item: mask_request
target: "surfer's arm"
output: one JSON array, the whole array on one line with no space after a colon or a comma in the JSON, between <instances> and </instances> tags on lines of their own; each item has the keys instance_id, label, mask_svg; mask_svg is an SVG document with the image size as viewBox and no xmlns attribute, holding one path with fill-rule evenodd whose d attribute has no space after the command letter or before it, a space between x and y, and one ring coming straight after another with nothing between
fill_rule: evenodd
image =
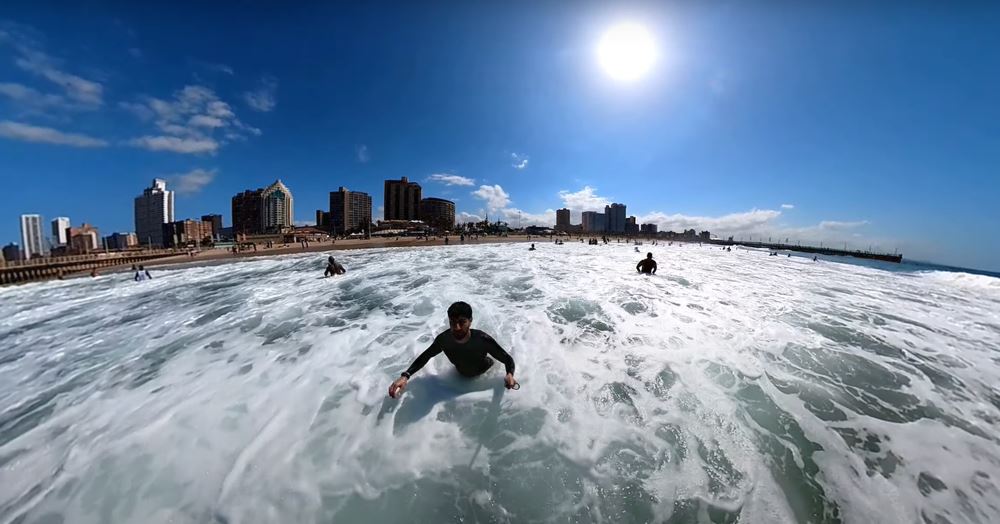
<instances>
[{"instance_id":1,"label":"surfer's arm","mask_svg":"<svg viewBox=\"0 0 1000 524\"><path fill-rule=\"evenodd\" d=\"M490 335L483 334L483 337L487 344L487 353L505 365L506 373L512 375L515 370L515 364L513 359Z\"/></svg>"},{"instance_id":2,"label":"surfer's arm","mask_svg":"<svg viewBox=\"0 0 1000 524\"><path fill-rule=\"evenodd\" d=\"M655 274L657 269L657 264L654 260L652 263L652 274Z\"/></svg>"},{"instance_id":3,"label":"surfer's arm","mask_svg":"<svg viewBox=\"0 0 1000 524\"><path fill-rule=\"evenodd\" d=\"M407 378L421 369L433 357L441 353L443 348L436 341L418 356L402 375Z\"/></svg>"}]
</instances>

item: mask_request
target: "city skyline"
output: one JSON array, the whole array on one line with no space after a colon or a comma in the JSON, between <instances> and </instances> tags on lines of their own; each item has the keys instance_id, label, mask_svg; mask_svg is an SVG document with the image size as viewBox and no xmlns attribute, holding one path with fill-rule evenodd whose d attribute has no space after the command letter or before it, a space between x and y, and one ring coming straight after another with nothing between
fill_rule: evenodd
<instances>
[{"instance_id":1,"label":"city skyline","mask_svg":"<svg viewBox=\"0 0 1000 524\"><path fill-rule=\"evenodd\" d=\"M577 225L582 211L603 212L605 205L624 201L639 224L656 224L660 231L708 230L719 236L778 238L903 252L907 258L991 270L1000 269L1000 247L984 241L1000 224L1000 215L988 197L1000 191L991 167L1000 163L1000 153L988 137L997 136L1000 110L992 101L1000 69L997 5L968 6L938 13L893 4L842 9L832 4L782 9L777 6L548 5L516 10L491 6L312 6L289 11L254 6L238 21L222 6L203 6L195 20L170 5L46 7L25 4L0 17L0 157L11 184L0 213L0 244L20 240L19 215L63 216L110 231L133 231L131 201L149 179L164 178L176 192L177 218L228 213L232 194L281 178L296 192L294 223L313 223L315 210L328 208L329 192L341 185L379 198L384 181L406 178L422 185L425 193L454 202L458 222L488 217L523 225L556 225L555 209L569 207ZM594 55L600 35L621 20L642 20L656 41L658 59L643 78L625 81ZM373 28L393 32L394 39L372 38ZM256 29L263 18L275 22L266 33ZM375 204L374 221L385 213Z\"/></svg>"}]
</instances>

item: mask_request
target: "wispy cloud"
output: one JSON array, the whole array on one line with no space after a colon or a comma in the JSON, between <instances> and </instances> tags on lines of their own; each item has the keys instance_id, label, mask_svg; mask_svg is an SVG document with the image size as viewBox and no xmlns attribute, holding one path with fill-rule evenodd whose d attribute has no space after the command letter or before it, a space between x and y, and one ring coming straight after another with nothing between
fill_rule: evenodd
<instances>
[{"instance_id":1,"label":"wispy cloud","mask_svg":"<svg viewBox=\"0 0 1000 524\"><path fill-rule=\"evenodd\" d=\"M463 211L458 214L456 218L456 223L462 224L463 223L471 223L480 222L484 219L481 216L473 214L468 213Z\"/></svg>"},{"instance_id":2,"label":"wispy cloud","mask_svg":"<svg viewBox=\"0 0 1000 524\"><path fill-rule=\"evenodd\" d=\"M63 91L65 96L39 92L35 89L17 84L7 84L6 96L21 96L19 102L34 104L33 109L39 109L43 107L67 109L95 109L103 104L103 86L98 82L66 72L61 65L63 61L44 52L40 33L31 27L0 21L0 45L9 44L15 51L14 64L21 69L59 86Z\"/></svg>"},{"instance_id":3,"label":"wispy cloud","mask_svg":"<svg viewBox=\"0 0 1000 524\"><path fill-rule=\"evenodd\" d=\"M793 209L796 207L792 204L782 204L780 207L783 209Z\"/></svg>"},{"instance_id":4,"label":"wispy cloud","mask_svg":"<svg viewBox=\"0 0 1000 524\"><path fill-rule=\"evenodd\" d=\"M660 212L653 212L636 218L639 223L652 223L657 224L659 230L680 232L689 229L694 229L698 231L707 230L717 234L729 234L761 231L770 228L775 229L778 228L772 222L782 214L777 210L763 210L753 209L746 212L735 213L714 217L677 214L667 214Z\"/></svg>"},{"instance_id":5,"label":"wispy cloud","mask_svg":"<svg viewBox=\"0 0 1000 524\"><path fill-rule=\"evenodd\" d=\"M27 124L9 121L0 121L0 137L30 142L66 145L85 148L104 147L108 145L106 141L81 134L67 133L51 128L35 126Z\"/></svg>"},{"instance_id":6,"label":"wispy cloud","mask_svg":"<svg viewBox=\"0 0 1000 524\"><path fill-rule=\"evenodd\" d=\"M142 58L143 54L141 50L141 49L134 47L128 49L129 54L133 57L137 59Z\"/></svg>"},{"instance_id":7,"label":"wispy cloud","mask_svg":"<svg viewBox=\"0 0 1000 524\"><path fill-rule=\"evenodd\" d=\"M574 192L563 190L557 194L562 201L564 207L571 210L571 221L574 223L579 223L583 211L603 211L605 206L613 203L608 198L597 195L596 189L589 186L585 186L581 190Z\"/></svg>"},{"instance_id":8,"label":"wispy cloud","mask_svg":"<svg viewBox=\"0 0 1000 524\"><path fill-rule=\"evenodd\" d=\"M175 189L178 193L188 195L198 193L214 179L217 173L217 169L208 170L207 169L194 169L186 173L182 173L168 176L167 178L173 181Z\"/></svg>"},{"instance_id":9,"label":"wispy cloud","mask_svg":"<svg viewBox=\"0 0 1000 524\"><path fill-rule=\"evenodd\" d=\"M47 108L65 106L66 102L65 98L59 95L43 93L33 88L17 83L0 83L0 95L8 98L16 102L19 109L29 111L41 111Z\"/></svg>"},{"instance_id":10,"label":"wispy cloud","mask_svg":"<svg viewBox=\"0 0 1000 524\"><path fill-rule=\"evenodd\" d=\"M471 186L475 185L474 179L446 173L436 173L438 174L433 174L428 177L429 181L439 182L451 186Z\"/></svg>"},{"instance_id":11,"label":"wispy cloud","mask_svg":"<svg viewBox=\"0 0 1000 524\"><path fill-rule=\"evenodd\" d=\"M526 155L515 153L511 153L511 157L512 165L515 169L522 170L527 168L529 163L529 157Z\"/></svg>"},{"instance_id":12,"label":"wispy cloud","mask_svg":"<svg viewBox=\"0 0 1000 524\"><path fill-rule=\"evenodd\" d=\"M261 79L256 90L245 92L243 95L244 100L251 109L261 112L270 112L276 107L276 94L278 83L276 78L270 76L266 76Z\"/></svg>"},{"instance_id":13,"label":"wispy cloud","mask_svg":"<svg viewBox=\"0 0 1000 524\"><path fill-rule=\"evenodd\" d=\"M166 151L189 154L214 153L221 147L233 141L244 140L250 135L259 137L261 130L245 124L236 116L232 107L216 95L214 91L204 86L190 85L174 93L173 99L167 100L151 97L142 97L136 102L121 102L120 106L145 122L152 122L162 135L147 135L128 141L129 145L156 151Z\"/></svg>"},{"instance_id":14,"label":"wispy cloud","mask_svg":"<svg viewBox=\"0 0 1000 524\"><path fill-rule=\"evenodd\" d=\"M225 64L217 63L206 63L205 66L208 69L212 71L229 75L234 75L234 69L230 66Z\"/></svg>"},{"instance_id":15,"label":"wispy cloud","mask_svg":"<svg viewBox=\"0 0 1000 524\"><path fill-rule=\"evenodd\" d=\"M184 138L173 136L144 136L127 141L127 144L132 146L154 151L163 151L188 154L194 154L215 153L219 148L219 143L212 139L208 138Z\"/></svg>"},{"instance_id":16,"label":"wispy cloud","mask_svg":"<svg viewBox=\"0 0 1000 524\"><path fill-rule=\"evenodd\" d=\"M833 230L842 230L851 229L863 226L869 223L866 219L859 221L824 221L820 222L819 227L820 229Z\"/></svg>"},{"instance_id":17,"label":"wispy cloud","mask_svg":"<svg viewBox=\"0 0 1000 524\"><path fill-rule=\"evenodd\" d=\"M510 202L510 196L503 189L500 185L481 185L480 188L472 193L473 196L484 201L489 211L493 212L507 207Z\"/></svg>"},{"instance_id":18,"label":"wispy cloud","mask_svg":"<svg viewBox=\"0 0 1000 524\"><path fill-rule=\"evenodd\" d=\"M364 143L356 147L356 160L360 163L368 163L370 159L370 154L368 148Z\"/></svg>"}]
</instances>

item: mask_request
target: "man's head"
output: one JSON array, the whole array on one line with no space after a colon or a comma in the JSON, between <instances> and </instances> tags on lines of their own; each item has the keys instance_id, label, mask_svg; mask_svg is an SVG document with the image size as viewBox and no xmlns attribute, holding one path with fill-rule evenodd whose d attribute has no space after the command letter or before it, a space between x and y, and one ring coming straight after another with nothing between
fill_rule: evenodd
<instances>
[{"instance_id":1,"label":"man's head","mask_svg":"<svg viewBox=\"0 0 1000 524\"><path fill-rule=\"evenodd\" d=\"M650 252L648 253L647 254L647 259L651 259L653 258L653 254Z\"/></svg>"},{"instance_id":2,"label":"man's head","mask_svg":"<svg viewBox=\"0 0 1000 524\"><path fill-rule=\"evenodd\" d=\"M471 306L464 302L460 301L454 303L448 308L447 312L449 319L450 328L453 336L456 340L462 340L468 336L473 316Z\"/></svg>"}]
</instances>

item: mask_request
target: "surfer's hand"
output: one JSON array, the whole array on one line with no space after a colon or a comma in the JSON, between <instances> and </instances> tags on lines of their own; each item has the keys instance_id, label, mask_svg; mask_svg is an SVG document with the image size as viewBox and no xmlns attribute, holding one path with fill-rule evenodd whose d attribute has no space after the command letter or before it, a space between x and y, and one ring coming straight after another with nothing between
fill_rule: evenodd
<instances>
[{"instance_id":1,"label":"surfer's hand","mask_svg":"<svg viewBox=\"0 0 1000 524\"><path fill-rule=\"evenodd\" d=\"M397 398L401 395L407 384L408 380L406 377L398 377L390 386L388 391L390 398Z\"/></svg>"},{"instance_id":2,"label":"surfer's hand","mask_svg":"<svg viewBox=\"0 0 1000 524\"><path fill-rule=\"evenodd\" d=\"M505 387L509 389L512 389L516 387L517 383L515 379L514 378L513 374L509 373L505 375Z\"/></svg>"}]
</instances>

